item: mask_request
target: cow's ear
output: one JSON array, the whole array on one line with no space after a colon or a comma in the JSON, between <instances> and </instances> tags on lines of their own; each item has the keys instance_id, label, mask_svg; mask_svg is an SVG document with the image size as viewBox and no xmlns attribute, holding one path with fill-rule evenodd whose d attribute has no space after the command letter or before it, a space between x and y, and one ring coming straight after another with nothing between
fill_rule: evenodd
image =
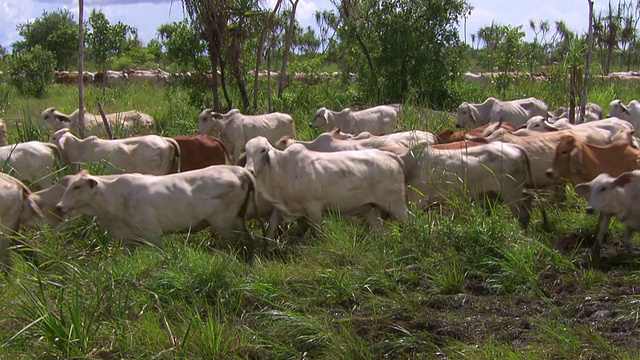
<instances>
[{"instance_id":1,"label":"cow's ear","mask_svg":"<svg viewBox=\"0 0 640 360\"><path fill-rule=\"evenodd\" d=\"M326 110L325 112L324 110L323 117L324 119L327 124L329 123L328 118L328 110Z\"/></svg>"},{"instance_id":2,"label":"cow's ear","mask_svg":"<svg viewBox=\"0 0 640 360\"><path fill-rule=\"evenodd\" d=\"M56 119L59 121L65 123L63 122L69 123L71 122L70 118L66 116L60 115L56 115Z\"/></svg>"},{"instance_id":3,"label":"cow's ear","mask_svg":"<svg viewBox=\"0 0 640 360\"><path fill-rule=\"evenodd\" d=\"M467 110L472 120L477 124L477 121L474 112L473 108L468 104L467 105Z\"/></svg>"},{"instance_id":4,"label":"cow's ear","mask_svg":"<svg viewBox=\"0 0 640 360\"><path fill-rule=\"evenodd\" d=\"M590 191L590 184L588 183L581 183L577 185L574 188L575 193L584 198L585 198L589 195Z\"/></svg>"},{"instance_id":5,"label":"cow's ear","mask_svg":"<svg viewBox=\"0 0 640 360\"><path fill-rule=\"evenodd\" d=\"M582 152L579 147L575 147L571 152L570 154L569 165L569 169L571 173L577 173L579 169L583 165Z\"/></svg>"},{"instance_id":6,"label":"cow's ear","mask_svg":"<svg viewBox=\"0 0 640 360\"><path fill-rule=\"evenodd\" d=\"M618 187L622 187L631 182L633 174L632 172L625 172L618 176L615 180L613 184Z\"/></svg>"},{"instance_id":7,"label":"cow's ear","mask_svg":"<svg viewBox=\"0 0 640 360\"><path fill-rule=\"evenodd\" d=\"M95 189L95 188L98 184L96 180L91 178L87 179L87 181L89 185L92 190Z\"/></svg>"}]
</instances>

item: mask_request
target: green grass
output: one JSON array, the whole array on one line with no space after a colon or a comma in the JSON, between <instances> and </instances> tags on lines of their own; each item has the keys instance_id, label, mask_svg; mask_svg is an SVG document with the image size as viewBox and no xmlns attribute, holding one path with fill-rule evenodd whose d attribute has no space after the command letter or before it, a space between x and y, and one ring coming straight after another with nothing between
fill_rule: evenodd
<instances>
[{"instance_id":1,"label":"green grass","mask_svg":"<svg viewBox=\"0 0 640 360\"><path fill-rule=\"evenodd\" d=\"M14 252L14 272L0 281L0 357L4 359L43 358L115 358L316 359L383 359L608 358L635 359L640 351L637 290L640 286L638 258L621 247L622 225L615 223L603 250L606 260L598 268L588 263L588 248L584 246L595 234L596 217L584 214L584 204L568 187L566 199L560 204L549 195L542 198L551 222L549 229L543 228L539 211L533 211L531 227L524 232L502 204L491 207L491 215L470 201L452 196L445 205L422 212L414 210L406 224L387 222L380 231L370 231L362 220L330 215L319 234L272 254L259 254L251 266L237 257L230 244L220 243L208 233L166 235L162 250L143 245L130 255L117 244L109 244L107 233L95 221L85 220L63 232L46 229L24 231L19 241L34 254L31 259ZM96 113L99 100L107 113L135 108L155 116L162 134L175 135L195 132L200 109L189 105L188 95L181 89L159 89L151 87L124 87L111 89L87 88L87 108ZM315 86L293 85L276 104L278 110L293 114L300 138L309 139L317 134L307 126L316 108L323 106L337 109L360 102L357 92L336 82ZM48 138L36 125L39 113L50 105L69 113L77 107L77 95L72 87L53 86L45 99L24 99L11 90L2 116L8 122L10 141ZM454 125L452 115L424 113L421 104L406 103L400 116L403 129L425 129L434 131ZM544 84L520 83L508 89L508 96L539 96L555 106L564 103L559 91ZM605 107L614 98L638 98L638 87L596 84L589 97ZM474 101L498 95L492 85L455 84L461 97ZM266 101L261 93L260 110L266 109Z\"/></svg>"}]
</instances>

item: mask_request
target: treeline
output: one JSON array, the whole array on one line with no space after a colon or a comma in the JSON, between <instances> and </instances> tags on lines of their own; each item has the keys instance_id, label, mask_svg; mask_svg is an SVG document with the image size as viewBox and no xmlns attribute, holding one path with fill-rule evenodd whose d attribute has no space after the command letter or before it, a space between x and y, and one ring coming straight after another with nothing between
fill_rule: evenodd
<instances>
[{"instance_id":1,"label":"treeline","mask_svg":"<svg viewBox=\"0 0 640 360\"><path fill-rule=\"evenodd\" d=\"M439 1L437 7L429 2L413 0L394 1L388 0L334 1L335 9L316 13L318 34L310 28L302 29L295 19L299 0L277 1L272 9L256 1L186 1L182 1L189 19L159 26L157 38L142 44L135 28L121 23L110 23L101 12L91 12L86 23L86 68L93 71L104 69L161 68L170 72L190 71L220 73L219 83L206 85L207 103L218 110L227 107L235 100L234 106L251 111L257 107L258 78L245 75L252 69L256 75L259 70L279 71L282 75L272 89L267 90L273 98L283 96L287 75L294 72L340 72L348 83L348 74L358 73L357 91L362 101L370 103L401 102L409 97L441 106L451 103L450 85L458 71L463 52L456 25L461 18L469 13L470 7L466 1L456 0ZM18 27L18 32L24 39L11 45L11 54L6 55L6 70L12 79L26 78L37 72L30 80L20 82L28 89L17 87L25 93L40 96L47 90L43 87L31 88L26 84L38 82L44 76L51 78L53 70L74 70L77 57L77 22L68 10L57 10ZM239 99L230 99L227 90L230 86ZM35 72L32 64L39 64Z\"/></svg>"}]
</instances>

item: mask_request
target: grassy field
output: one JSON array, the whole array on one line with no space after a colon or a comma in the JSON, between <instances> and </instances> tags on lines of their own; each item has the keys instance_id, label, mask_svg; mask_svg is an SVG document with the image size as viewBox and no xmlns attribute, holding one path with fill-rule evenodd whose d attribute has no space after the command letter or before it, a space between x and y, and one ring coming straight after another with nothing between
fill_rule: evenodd
<instances>
[{"instance_id":1,"label":"grassy field","mask_svg":"<svg viewBox=\"0 0 640 360\"><path fill-rule=\"evenodd\" d=\"M588 249L595 236L596 217L584 214L585 203L566 187L566 199L558 200L542 194L538 205L545 207L552 222L549 229L542 228L540 212L535 210L530 228L524 232L502 206L494 207L490 216L466 199L451 197L447 203L426 213L415 211L407 223L387 223L380 232L372 232L359 220L327 216L321 235L282 251L258 254L250 266L207 233L166 235L162 251L143 246L130 255L117 244L109 244L104 230L90 219L61 233L45 229L24 231L22 242L35 253L31 259L14 253L15 270L0 283L0 359L36 358L157 359L187 358L232 359L525 359L636 359L640 357L640 247L635 240L631 251L621 246L622 226L614 222L600 262L596 267L588 261ZM184 134L196 131L199 108L189 107L184 91L139 87L106 89L87 88L86 99L90 111L96 112L96 101L102 102L107 113L135 108L155 116L163 134ZM310 87L292 87L277 104L279 110L293 114L301 138L310 139L316 134L307 125L317 107L343 108L359 101L357 92L336 82ZM42 109L53 106L66 113L75 109L77 100L73 88L55 86L45 99L24 99L9 91L3 115L9 126L9 141L49 138L33 125ZM433 131L453 126L453 118L444 114L424 114L419 107L405 104L401 115L402 129L417 128ZM507 90L507 98L535 96L547 101L552 108L562 104L562 90L553 84L519 83ZM624 85L595 84L588 98L606 108L610 100L640 98L640 88ZM492 86L459 84L454 87L460 99L475 101L501 94ZM260 232L258 224L252 224L257 236Z\"/></svg>"}]
</instances>

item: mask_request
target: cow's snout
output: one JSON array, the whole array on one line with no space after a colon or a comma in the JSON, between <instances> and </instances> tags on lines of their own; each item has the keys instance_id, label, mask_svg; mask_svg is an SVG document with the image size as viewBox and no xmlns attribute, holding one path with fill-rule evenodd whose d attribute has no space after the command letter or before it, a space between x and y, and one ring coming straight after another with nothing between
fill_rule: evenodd
<instances>
[{"instance_id":1,"label":"cow's snout","mask_svg":"<svg viewBox=\"0 0 640 360\"><path fill-rule=\"evenodd\" d=\"M314 127L312 123L310 121L309 126L309 127L313 128Z\"/></svg>"},{"instance_id":2,"label":"cow's snout","mask_svg":"<svg viewBox=\"0 0 640 360\"><path fill-rule=\"evenodd\" d=\"M553 170L549 169L547 170L546 170L545 174L547 178L553 179L555 178L555 174Z\"/></svg>"},{"instance_id":3,"label":"cow's snout","mask_svg":"<svg viewBox=\"0 0 640 360\"><path fill-rule=\"evenodd\" d=\"M592 208L594 207L588 206L587 206L585 210L587 214L594 214L595 212L596 211Z\"/></svg>"},{"instance_id":4,"label":"cow's snout","mask_svg":"<svg viewBox=\"0 0 640 360\"><path fill-rule=\"evenodd\" d=\"M457 124L456 123L455 128L461 128L463 127L459 124Z\"/></svg>"}]
</instances>

